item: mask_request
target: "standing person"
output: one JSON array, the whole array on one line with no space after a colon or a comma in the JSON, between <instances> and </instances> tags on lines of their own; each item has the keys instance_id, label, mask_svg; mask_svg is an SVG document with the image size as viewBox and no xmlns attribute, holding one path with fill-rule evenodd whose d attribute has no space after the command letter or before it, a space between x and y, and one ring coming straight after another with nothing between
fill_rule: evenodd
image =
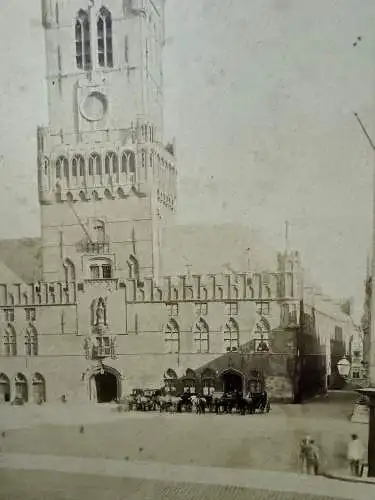
<instances>
[{"instance_id":1,"label":"standing person","mask_svg":"<svg viewBox=\"0 0 375 500\"><path fill-rule=\"evenodd\" d=\"M363 445L361 441L356 434L352 434L351 437L352 438L348 445L347 456L349 462L352 475L358 477L360 474L360 464L363 459L364 453L364 449Z\"/></svg>"},{"instance_id":2,"label":"standing person","mask_svg":"<svg viewBox=\"0 0 375 500\"><path fill-rule=\"evenodd\" d=\"M319 461L320 459L319 454L319 450L313 439L312 440L310 436L306 436L302 441L300 445L300 459L302 466L302 472L306 474L313 475L317 475L319 471Z\"/></svg>"},{"instance_id":3,"label":"standing person","mask_svg":"<svg viewBox=\"0 0 375 500\"><path fill-rule=\"evenodd\" d=\"M301 441L300 446L299 456L301 469L302 473L307 473L307 451L310 441L310 436L307 436Z\"/></svg>"},{"instance_id":4,"label":"standing person","mask_svg":"<svg viewBox=\"0 0 375 500\"><path fill-rule=\"evenodd\" d=\"M307 473L311 474L318 475L319 471L320 461L320 456L319 449L314 440L310 440L310 452L308 458L308 465L310 472Z\"/></svg>"}]
</instances>

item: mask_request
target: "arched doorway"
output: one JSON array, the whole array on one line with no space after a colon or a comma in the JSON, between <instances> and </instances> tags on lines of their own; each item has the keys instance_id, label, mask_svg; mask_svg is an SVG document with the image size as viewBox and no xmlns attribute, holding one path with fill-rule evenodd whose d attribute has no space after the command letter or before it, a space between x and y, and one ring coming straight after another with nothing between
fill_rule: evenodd
<instances>
[{"instance_id":1,"label":"arched doorway","mask_svg":"<svg viewBox=\"0 0 375 500\"><path fill-rule=\"evenodd\" d=\"M121 394L120 381L120 374L114 369L103 366L103 367L95 369L90 378L90 398L97 401L99 403L108 403L119 399Z\"/></svg>"},{"instance_id":2,"label":"arched doorway","mask_svg":"<svg viewBox=\"0 0 375 500\"><path fill-rule=\"evenodd\" d=\"M221 377L223 392L229 393L234 391L243 392L243 378L240 373L233 370L229 370L222 373Z\"/></svg>"},{"instance_id":3,"label":"arched doorway","mask_svg":"<svg viewBox=\"0 0 375 500\"><path fill-rule=\"evenodd\" d=\"M34 403L42 403L46 401L46 393L45 380L43 376L39 373L35 373L32 378L32 382L33 398Z\"/></svg>"},{"instance_id":4,"label":"arched doorway","mask_svg":"<svg viewBox=\"0 0 375 500\"><path fill-rule=\"evenodd\" d=\"M9 379L5 374L1 373L0 376L0 403L5 402L9 402L10 400L10 383Z\"/></svg>"},{"instance_id":5,"label":"arched doorway","mask_svg":"<svg viewBox=\"0 0 375 500\"><path fill-rule=\"evenodd\" d=\"M28 386L26 377L21 373L17 373L16 377L15 378L15 398L23 399L23 403L28 401Z\"/></svg>"}]
</instances>

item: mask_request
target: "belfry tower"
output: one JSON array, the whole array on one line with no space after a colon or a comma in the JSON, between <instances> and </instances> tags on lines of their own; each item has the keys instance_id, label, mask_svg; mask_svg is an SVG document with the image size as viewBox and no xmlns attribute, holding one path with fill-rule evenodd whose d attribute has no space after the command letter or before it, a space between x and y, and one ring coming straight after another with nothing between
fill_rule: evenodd
<instances>
[{"instance_id":1,"label":"belfry tower","mask_svg":"<svg viewBox=\"0 0 375 500\"><path fill-rule=\"evenodd\" d=\"M41 208L43 253L43 279L50 281L65 279L92 280L149 276L158 277L161 245L160 234L162 225L173 223L176 206L176 171L173 145L163 146L163 85L162 54L164 39L164 0L42 0L42 16L46 42L49 127L38 129L38 162L39 196Z\"/></svg>"}]
</instances>

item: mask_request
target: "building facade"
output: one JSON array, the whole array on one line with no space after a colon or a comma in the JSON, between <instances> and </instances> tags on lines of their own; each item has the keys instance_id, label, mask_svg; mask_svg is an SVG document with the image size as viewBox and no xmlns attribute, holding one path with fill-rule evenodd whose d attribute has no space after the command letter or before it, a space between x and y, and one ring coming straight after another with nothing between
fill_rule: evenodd
<instances>
[{"instance_id":1,"label":"building facade","mask_svg":"<svg viewBox=\"0 0 375 500\"><path fill-rule=\"evenodd\" d=\"M55 400L64 395L71 400L106 402L123 397L136 387L166 387L172 390L179 383L193 391L248 389L254 384L264 385L272 398L292 401L301 388L301 305L304 293L299 253L287 251L280 255L272 271L232 271L229 265L226 272L205 274L184 271L178 276L163 276L161 264L166 253L163 233L173 228L177 203L177 170L174 143L165 144L163 129L163 85L162 52L164 40L164 0L42 0L42 15L46 41L49 126L38 130L38 180L41 215L40 268L34 272L41 279L3 282L0 286L0 305L2 316L0 399L6 402L20 396L27 401Z\"/></svg>"}]
</instances>

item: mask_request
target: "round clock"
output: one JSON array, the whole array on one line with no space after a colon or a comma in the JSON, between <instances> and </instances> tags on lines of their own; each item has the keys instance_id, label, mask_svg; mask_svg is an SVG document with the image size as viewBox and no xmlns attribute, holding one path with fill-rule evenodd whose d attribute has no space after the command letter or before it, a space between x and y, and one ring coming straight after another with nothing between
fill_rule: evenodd
<instances>
[{"instance_id":1,"label":"round clock","mask_svg":"<svg viewBox=\"0 0 375 500\"><path fill-rule=\"evenodd\" d=\"M94 91L87 95L82 101L80 107L80 112L85 120L93 122L101 120L104 116L107 110L108 103L105 95L100 92Z\"/></svg>"}]
</instances>

